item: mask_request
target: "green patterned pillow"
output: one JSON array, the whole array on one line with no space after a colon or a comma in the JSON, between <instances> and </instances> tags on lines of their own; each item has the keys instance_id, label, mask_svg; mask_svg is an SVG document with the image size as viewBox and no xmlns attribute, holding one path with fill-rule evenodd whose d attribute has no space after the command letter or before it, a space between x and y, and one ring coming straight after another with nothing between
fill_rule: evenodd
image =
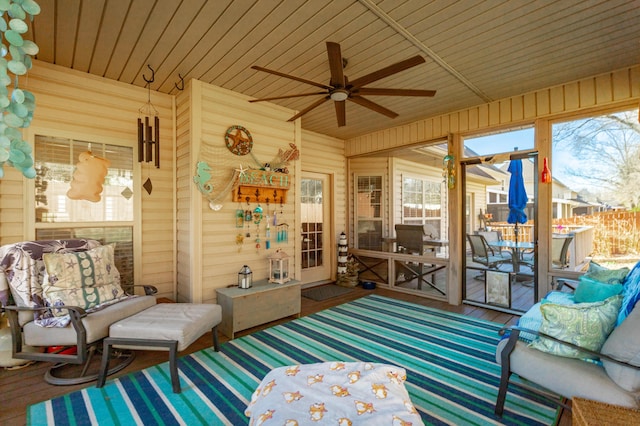
<instances>
[{"instance_id":1,"label":"green patterned pillow","mask_svg":"<svg viewBox=\"0 0 640 426\"><path fill-rule=\"evenodd\" d=\"M595 271L591 272L587 272L584 276L588 277L594 280L611 284L621 284L624 280L630 271L630 268L624 267L619 269L603 270Z\"/></svg>"},{"instance_id":2,"label":"green patterned pillow","mask_svg":"<svg viewBox=\"0 0 640 426\"><path fill-rule=\"evenodd\" d=\"M62 254L50 253L43 254L43 261L46 269L45 278L42 285L43 295L49 306L77 306L86 310L123 296L124 292L120 285L120 275L114 264L114 245L106 245L97 247L88 251ZM53 309L54 315L59 316L67 315L69 311Z\"/></svg>"},{"instance_id":3,"label":"green patterned pillow","mask_svg":"<svg viewBox=\"0 0 640 426\"><path fill-rule=\"evenodd\" d=\"M622 295L617 295L600 302L590 303L580 303L572 305L560 305L553 303L542 304L540 308L543 319L539 331L555 338L598 352L613 329L615 325L622 300ZM543 338L538 338L529 345L533 348L556 355L582 359L594 359L592 356L568 346Z\"/></svg>"}]
</instances>

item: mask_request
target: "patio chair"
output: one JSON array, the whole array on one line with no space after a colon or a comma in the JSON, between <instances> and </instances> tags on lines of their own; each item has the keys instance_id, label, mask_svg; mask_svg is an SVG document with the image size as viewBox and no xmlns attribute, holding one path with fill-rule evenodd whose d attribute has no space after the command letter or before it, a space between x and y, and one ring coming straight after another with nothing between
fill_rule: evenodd
<instances>
[{"instance_id":1,"label":"patio chair","mask_svg":"<svg viewBox=\"0 0 640 426\"><path fill-rule=\"evenodd\" d=\"M493 242L503 241L502 235L502 231L478 231L476 234L484 237L486 241L490 244ZM510 250L500 250L500 255L510 256ZM498 255L496 249L492 248L494 254Z\"/></svg>"},{"instance_id":2,"label":"patio chair","mask_svg":"<svg viewBox=\"0 0 640 426\"><path fill-rule=\"evenodd\" d=\"M13 358L55 363L45 374L45 381L55 385L67 385L84 383L97 379L98 373L89 372L89 365L102 340L109 335L109 325L156 305L155 290L154 286L140 286L145 288L145 296L126 295L120 286L119 274L112 261L113 248L101 245L98 241L81 239L65 240L28 241L0 247L0 302L8 316L11 329ZM135 352L118 350L116 359L120 362L109 369L108 374L112 374L127 366L134 358ZM80 370L79 365L84 365L77 376L70 375Z\"/></svg>"},{"instance_id":3,"label":"patio chair","mask_svg":"<svg viewBox=\"0 0 640 426\"><path fill-rule=\"evenodd\" d=\"M504 264L512 264L511 254L507 252L496 252L488 243L484 236L476 234L467 234L467 238L470 244L472 254L471 258L473 262L483 265L488 269L499 269L500 266Z\"/></svg>"},{"instance_id":4,"label":"patio chair","mask_svg":"<svg viewBox=\"0 0 640 426\"><path fill-rule=\"evenodd\" d=\"M435 283L435 273L439 270L444 268L444 266L421 262L407 261L396 261L396 285L404 284L412 281L418 279L418 288L422 289L423 284L426 284L440 293L444 295L444 291L438 288ZM415 225L395 224L397 253L408 254L423 256L425 251L424 246L424 240L426 236L423 225ZM404 279L398 280L401 273L404 274ZM430 279L425 278L430 275Z\"/></svg>"},{"instance_id":5,"label":"patio chair","mask_svg":"<svg viewBox=\"0 0 640 426\"><path fill-rule=\"evenodd\" d=\"M569 249L570 245L573 240L574 236L568 236L558 237L554 236L552 239L552 267L559 269L565 269L569 267L570 263L570 253Z\"/></svg>"},{"instance_id":6,"label":"patio chair","mask_svg":"<svg viewBox=\"0 0 640 426\"><path fill-rule=\"evenodd\" d=\"M487 242L500 241L502 240L502 236L501 232L497 231L478 231L477 234L483 236Z\"/></svg>"}]
</instances>

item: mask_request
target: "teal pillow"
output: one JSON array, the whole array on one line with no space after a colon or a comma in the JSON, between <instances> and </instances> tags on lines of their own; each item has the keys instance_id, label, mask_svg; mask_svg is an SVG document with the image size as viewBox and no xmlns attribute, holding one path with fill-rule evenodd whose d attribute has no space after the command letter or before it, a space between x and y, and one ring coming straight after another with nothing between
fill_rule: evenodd
<instances>
[{"instance_id":1,"label":"teal pillow","mask_svg":"<svg viewBox=\"0 0 640 426\"><path fill-rule=\"evenodd\" d=\"M581 276L579 279L579 283L574 294L574 299L576 303L589 303L603 301L607 298L621 294L623 290L622 284L611 284L593 279L587 276Z\"/></svg>"},{"instance_id":2,"label":"teal pillow","mask_svg":"<svg viewBox=\"0 0 640 426\"><path fill-rule=\"evenodd\" d=\"M622 301L622 295L617 295L600 302L590 303L580 303L572 305L561 305L553 303L547 303L541 304L542 322L539 331L550 336L596 352L600 350L606 339L614 328ZM543 338L537 338L530 346L541 351L565 357L584 359L593 359L594 357L571 347Z\"/></svg>"}]
</instances>

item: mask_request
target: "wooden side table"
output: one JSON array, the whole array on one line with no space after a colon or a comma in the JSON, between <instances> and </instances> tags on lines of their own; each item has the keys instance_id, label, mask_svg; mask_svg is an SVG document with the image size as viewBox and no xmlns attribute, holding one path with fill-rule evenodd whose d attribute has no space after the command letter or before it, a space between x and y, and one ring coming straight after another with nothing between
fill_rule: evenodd
<instances>
[{"instance_id":1,"label":"wooden side table","mask_svg":"<svg viewBox=\"0 0 640 426\"><path fill-rule=\"evenodd\" d=\"M578 398L572 398L572 425L577 426L614 426L618 425L623 426L636 425L640 424L640 410L636 410L628 408L586 399Z\"/></svg>"},{"instance_id":2,"label":"wooden side table","mask_svg":"<svg viewBox=\"0 0 640 426\"><path fill-rule=\"evenodd\" d=\"M265 279L254 282L252 287L247 289L241 289L235 286L233 287L217 289L217 302L222 308L222 320L218 329L232 340L236 332L293 315L300 316L301 306L301 282L293 281L283 284L274 284Z\"/></svg>"}]
</instances>

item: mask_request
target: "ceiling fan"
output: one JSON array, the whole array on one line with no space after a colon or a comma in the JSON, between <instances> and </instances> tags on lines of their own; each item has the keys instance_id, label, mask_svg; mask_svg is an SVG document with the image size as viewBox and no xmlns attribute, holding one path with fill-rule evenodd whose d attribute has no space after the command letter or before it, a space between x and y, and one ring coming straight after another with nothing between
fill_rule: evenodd
<instances>
[{"instance_id":1,"label":"ceiling fan","mask_svg":"<svg viewBox=\"0 0 640 426\"><path fill-rule=\"evenodd\" d=\"M436 90L391 89L387 88L367 88L363 86L425 62L424 58L419 55L391 65L351 81L343 74L343 65L346 65L346 60L342 58L340 44L332 42L326 42L331 76L329 85L319 83L258 66L252 66L251 68L304 83L324 89L323 91L250 100L250 102L257 102L316 95L326 95L292 117L288 121L295 120L329 100L334 100L338 127L346 126L346 114L345 101L348 100L391 118L396 118L398 114L362 96L364 95L385 96L419 96L434 97Z\"/></svg>"}]
</instances>

